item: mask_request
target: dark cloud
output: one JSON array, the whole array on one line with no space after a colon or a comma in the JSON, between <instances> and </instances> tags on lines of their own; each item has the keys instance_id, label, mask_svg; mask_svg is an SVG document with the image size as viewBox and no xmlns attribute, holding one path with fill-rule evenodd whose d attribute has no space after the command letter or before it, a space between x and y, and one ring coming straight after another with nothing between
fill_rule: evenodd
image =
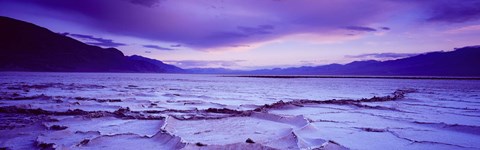
<instances>
[{"instance_id":1,"label":"dark cloud","mask_svg":"<svg viewBox=\"0 0 480 150\"><path fill-rule=\"evenodd\" d=\"M428 19L428 21L453 22L457 23L460 22L464 22L469 21L476 20L480 19L480 0L462 0L458 1L452 0L437 0L433 1L426 1L426 3L430 3L431 7L430 14L431 15Z\"/></svg>"},{"instance_id":2,"label":"dark cloud","mask_svg":"<svg viewBox=\"0 0 480 150\"><path fill-rule=\"evenodd\" d=\"M391 28L387 27L381 27L382 30L391 30Z\"/></svg>"},{"instance_id":3,"label":"dark cloud","mask_svg":"<svg viewBox=\"0 0 480 150\"><path fill-rule=\"evenodd\" d=\"M65 35L80 39L81 40L85 42L87 44L99 46L106 47L115 47L127 45L128 44L123 43L119 43L112 41L114 40L108 39L100 38L92 36L92 35L75 34L65 33L61 34L64 35Z\"/></svg>"},{"instance_id":4,"label":"dark cloud","mask_svg":"<svg viewBox=\"0 0 480 150\"><path fill-rule=\"evenodd\" d=\"M236 40L237 41L240 41L246 39L244 38L249 38L256 35L260 35L271 34L273 29L274 29L274 26L270 25L260 25L255 27L241 26L237 26L238 31L234 31L220 32L211 33L207 38L212 39L216 39L218 40L206 41L199 41L203 44L218 43L232 43L232 45L240 45L238 44L234 44Z\"/></svg>"},{"instance_id":5,"label":"dark cloud","mask_svg":"<svg viewBox=\"0 0 480 150\"><path fill-rule=\"evenodd\" d=\"M208 36L206 37L209 38L216 39L218 38L217 42L219 42L230 39L235 38L241 38L248 37L248 35L243 33L233 32L215 32L217 33L212 33Z\"/></svg>"},{"instance_id":6,"label":"dark cloud","mask_svg":"<svg viewBox=\"0 0 480 150\"><path fill-rule=\"evenodd\" d=\"M37 7L31 10L47 10L49 11L35 13L35 17L51 17L100 31L123 36L128 36L150 40L177 43L183 46L201 50L219 47L228 47L232 45L246 45L296 34L313 34L324 36L343 33L333 32L342 27L347 30L363 32L372 32L377 30L368 26L379 24L389 19L411 13L405 11L420 10L412 17L423 17L430 21L456 22L469 21L479 19L480 13L480 0L357 0L353 1L345 0L328 1L322 0L315 1L305 0L278 1L274 0L234 0L230 1L216 0L212 1L194 0L86 0L0 0L0 2L19 3L29 3L24 6ZM25 9L18 9L18 11L25 11ZM345 25L355 25L345 27Z\"/></svg>"},{"instance_id":7,"label":"dark cloud","mask_svg":"<svg viewBox=\"0 0 480 150\"><path fill-rule=\"evenodd\" d=\"M144 6L148 7L152 7L157 6L160 2L160 0L129 0L131 3Z\"/></svg>"},{"instance_id":8,"label":"dark cloud","mask_svg":"<svg viewBox=\"0 0 480 150\"><path fill-rule=\"evenodd\" d=\"M274 28L274 26L270 25L260 25L256 27L237 26L237 29L241 31L241 32L247 36L251 35L260 34L270 34Z\"/></svg>"},{"instance_id":9,"label":"dark cloud","mask_svg":"<svg viewBox=\"0 0 480 150\"><path fill-rule=\"evenodd\" d=\"M202 60L165 60L164 62L181 67L182 68L203 68L222 67L230 67L241 66L237 63L241 62L243 62L246 60L214 60L210 61Z\"/></svg>"},{"instance_id":10,"label":"dark cloud","mask_svg":"<svg viewBox=\"0 0 480 150\"><path fill-rule=\"evenodd\" d=\"M50 12L48 13L34 15L51 17L49 13L61 14L65 16L62 20L113 34L129 36L151 40L178 43L196 49L208 49L218 47L228 47L232 45L242 45L269 40L293 34L303 33L320 34L329 34L332 30L336 30L339 26L351 24L364 26L369 24L384 15L385 4L390 2L364 0L354 1L272 1L245 0L237 1L208 1L188 0L182 1L170 0L166 1L108 0L40 0L25 0L21 1L5 0L14 3L29 3L29 6L40 7ZM211 5L215 6L219 9L211 10ZM138 7L138 5L148 6L150 7Z\"/></svg>"},{"instance_id":11,"label":"dark cloud","mask_svg":"<svg viewBox=\"0 0 480 150\"><path fill-rule=\"evenodd\" d=\"M358 26L348 26L344 27L344 29L356 31L368 32L372 32L377 31L376 29L368 27Z\"/></svg>"},{"instance_id":12,"label":"dark cloud","mask_svg":"<svg viewBox=\"0 0 480 150\"><path fill-rule=\"evenodd\" d=\"M180 44L173 44L175 45L170 45L170 47L182 47L182 45Z\"/></svg>"},{"instance_id":13,"label":"dark cloud","mask_svg":"<svg viewBox=\"0 0 480 150\"><path fill-rule=\"evenodd\" d=\"M142 45L143 47L148 48L160 50L165 50L169 51L170 50L174 50L174 49L163 47L156 45Z\"/></svg>"},{"instance_id":14,"label":"dark cloud","mask_svg":"<svg viewBox=\"0 0 480 150\"><path fill-rule=\"evenodd\" d=\"M409 57L418 55L420 54L414 53L367 53L369 54L353 55L348 55L344 57L353 58L359 58L376 59L393 59Z\"/></svg>"}]
</instances>

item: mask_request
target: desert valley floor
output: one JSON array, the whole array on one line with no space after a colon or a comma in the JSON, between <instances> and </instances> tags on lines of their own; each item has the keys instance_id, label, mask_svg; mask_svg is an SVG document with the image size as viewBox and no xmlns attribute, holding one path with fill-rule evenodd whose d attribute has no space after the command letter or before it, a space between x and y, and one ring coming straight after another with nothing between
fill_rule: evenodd
<instances>
[{"instance_id":1,"label":"desert valley floor","mask_svg":"<svg viewBox=\"0 0 480 150\"><path fill-rule=\"evenodd\" d=\"M0 149L90 149L94 148L125 149L317 149L480 149L480 80L437 80L383 79L319 78L247 78L216 75L148 74L82 73L32 73L4 72L0 75L0 135Z\"/></svg>"}]
</instances>

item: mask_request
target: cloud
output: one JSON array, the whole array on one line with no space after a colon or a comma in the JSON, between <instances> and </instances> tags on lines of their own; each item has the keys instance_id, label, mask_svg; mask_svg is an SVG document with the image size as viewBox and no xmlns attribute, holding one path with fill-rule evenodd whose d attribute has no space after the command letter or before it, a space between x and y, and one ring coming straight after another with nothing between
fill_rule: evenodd
<instances>
[{"instance_id":1,"label":"cloud","mask_svg":"<svg viewBox=\"0 0 480 150\"><path fill-rule=\"evenodd\" d=\"M428 19L428 21L441 22L451 22L456 23L470 21L480 19L480 1L478 0L463 0L459 1L445 0L437 0L433 1L424 1L424 3L426 3L431 6L429 11L431 16Z\"/></svg>"},{"instance_id":2,"label":"cloud","mask_svg":"<svg viewBox=\"0 0 480 150\"><path fill-rule=\"evenodd\" d=\"M180 44L173 44L175 45L170 45L170 47L182 47L182 45Z\"/></svg>"},{"instance_id":3,"label":"cloud","mask_svg":"<svg viewBox=\"0 0 480 150\"><path fill-rule=\"evenodd\" d=\"M250 47L250 45L230 45L230 47Z\"/></svg>"},{"instance_id":4,"label":"cloud","mask_svg":"<svg viewBox=\"0 0 480 150\"><path fill-rule=\"evenodd\" d=\"M75 34L67 33L63 33L63 35L71 36L72 37L77 38L83 41L87 44L99 46L106 47L113 47L124 46L128 44L123 43L119 43L112 41L114 40L108 39L107 39L95 37L91 35Z\"/></svg>"},{"instance_id":5,"label":"cloud","mask_svg":"<svg viewBox=\"0 0 480 150\"><path fill-rule=\"evenodd\" d=\"M337 0L333 1L319 0L237 0L228 1L216 0L129 0L25 0L3 0L12 3L27 3L31 7L38 7L49 12L31 14L37 17L54 17L63 16L62 20L81 25L92 29L122 36L127 36L149 40L176 43L180 44L185 47L201 50L230 47L232 45L252 45L256 43L263 43L287 36L299 34L311 34L319 36L337 36L335 30L347 30L365 32L373 32L378 30L369 26L382 26L396 17L411 13L412 7L419 12L415 11L414 18L420 16L430 22L459 22L470 21L480 19L479 0L433 0L429 1L409 0ZM50 14L63 14L56 16ZM25 11L23 8L17 11ZM386 27L380 30L388 30Z\"/></svg>"},{"instance_id":6,"label":"cloud","mask_svg":"<svg viewBox=\"0 0 480 150\"><path fill-rule=\"evenodd\" d=\"M175 50L171 48L162 47L157 45L142 45L143 47L148 48L160 50L165 50L169 51L170 50Z\"/></svg>"},{"instance_id":7,"label":"cloud","mask_svg":"<svg viewBox=\"0 0 480 150\"><path fill-rule=\"evenodd\" d=\"M377 31L376 29L368 27L356 26L348 26L344 27L344 29L356 31L368 32L372 32Z\"/></svg>"},{"instance_id":8,"label":"cloud","mask_svg":"<svg viewBox=\"0 0 480 150\"><path fill-rule=\"evenodd\" d=\"M164 62L181 67L182 68L226 68L236 67L241 66L237 63L242 62L243 62L246 60L165 60Z\"/></svg>"},{"instance_id":9,"label":"cloud","mask_svg":"<svg viewBox=\"0 0 480 150\"><path fill-rule=\"evenodd\" d=\"M237 26L238 31L239 30L243 32L242 33L246 35L246 36L258 34L270 34L274 28L274 26L272 25L260 25L256 27Z\"/></svg>"},{"instance_id":10,"label":"cloud","mask_svg":"<svg viewBox=\"0 0 480 150\"><path fill-rule=\"evenodd\" d=\"M382 60L389 59L396 59L409 57L418 55L420 54L414 53L367 53L369 54L353 55L346 55L345 57L349 58L353 58L370 59L378 59Z\"/></svg>"},{"instance_id":11,"label":"cloud","mask_svg":"<svg viewBox=\"0 0 480 150\"><path fill-rule=\"evenodd\" d=\"M480 32L480 24L478 25L471 25L458 28L445 31L445 33L452 34L470 33L476 33Z\"/></svg>"},{"instance_id":12,"label":"cloud","mask_svg":"<svg viewBox=\"0 0 480 150\"><path fill-rule=\"evenodd\" d=\"M160 0L128 0L133 4L135 4L148 7L152 7L157 6L160 2Z\"/></svg>"},{"instance_id":13,"label":"cloud","mask_svg":"<svg viewBox=\"0 0 480 150\"><path fill-rule=\"evenodd\" d=\"M391 30L391 28L387 27L381 27L382 30Z\"/></svg>"},{"instance_id":14,"label":"cloud","mask_svg":"<svg viewBox=\"0 0 480 150\"><path fill-rule=\"evenodd\" d=\"M121 1L113 0L66 0L28 0L20 1L6 0L15 3L26 3L49 10L58 14L69 14L67 21L87 26L94 29L120 35L159 41L176 43L196 49L206 49L220 47L228 47L232 45L246 45L254 43L263 42L294 34L302 34L306 33L317 34L327 34L326 31L335 30L340 26L351 24L366 26L388 15L384 10L389 8L388 1L372 1L368 0L350 1L345 0L333 1L272 1L245 0L239 1L219 1L187 0L183 1L169 0L160 1L150 0L125 0ZM137 7L141 5L150 7Z\"/></svg>"},{"instance_id":15,"label":"cloud","mask_svg":"<svg viewBox=\"0 0 480 150\"><path fill-rule=\"evenodd\" d=\"M316 66L323 65L331 64L335 63L330 60L301 60L300 62L299 60L300 66Z\"/></svg>"}]
</instances>

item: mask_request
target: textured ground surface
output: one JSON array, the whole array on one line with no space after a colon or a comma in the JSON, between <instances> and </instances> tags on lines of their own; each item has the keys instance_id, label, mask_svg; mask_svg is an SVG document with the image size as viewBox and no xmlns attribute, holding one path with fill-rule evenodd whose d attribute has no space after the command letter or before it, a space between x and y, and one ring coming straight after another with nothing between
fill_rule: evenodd
<instances>
[{"instance_id":1,"label":"textured ground surface","mask_svg":"<svg viewBox=\"0 0 480 150\"><path fill-rule=\"evenodd\" d=\"M444 80L370 79L303 79L299 78L291 79L222 77L210 75L123 74L64 73L0 73L0 144L0 148L9 149L101 149L272 149L459 149L480 149L480 111L480 81Z\"/></svg>"}]
</instances>

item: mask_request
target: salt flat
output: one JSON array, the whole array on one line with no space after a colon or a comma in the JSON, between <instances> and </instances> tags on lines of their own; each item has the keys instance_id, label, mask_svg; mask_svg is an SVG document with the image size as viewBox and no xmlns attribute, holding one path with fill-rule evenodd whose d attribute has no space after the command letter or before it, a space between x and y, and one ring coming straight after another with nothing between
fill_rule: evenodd
<instances>
[{"instance_id":1,"label":"salt flat","mask_svg":"<svg viewBox=\"0 0 480 150\"><path fill-rule=\"evenodd\" d=\"M214 75L158 74L79 73L30 73L2 72L0 76L0 148L13 149L33 149L48 148L65 149L234 149L428 149L480 149L480 109L480 80L383 79L367 78L257 78L229 77Z\"/></svg>"}]
</instances>

